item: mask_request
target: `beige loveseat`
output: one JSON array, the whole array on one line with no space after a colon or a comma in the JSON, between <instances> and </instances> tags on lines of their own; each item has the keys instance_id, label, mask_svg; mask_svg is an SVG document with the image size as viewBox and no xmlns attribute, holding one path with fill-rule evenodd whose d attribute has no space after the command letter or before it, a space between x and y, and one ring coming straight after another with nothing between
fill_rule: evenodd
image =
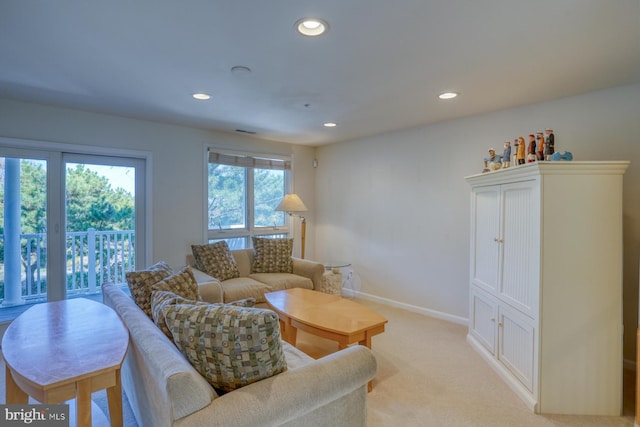
<instances>
[{"instance_id":1,"label":"beige loveseat","mask_svg":"<svg viewBox=\"0 0 640 427\"><path fill-rule=\"evenodd\" d=\"M121 370L122 385L140 427L191 426L248 426L366 426L367 383L376 373L376 361L368 348L361 346L353 346L317 360L313 359L286 342L282 342L288 369L284 372L219 396L206 380L197 372L177 348L136 304L133 299L122 291L117 285L107 283L102 286L103 302L115 310L130 332L129 348Z\"/></svg>"},{"instance_id":2,"label":"beige loveseat","mask_svg":"<svg viewBox=\"0 0 640 427\"><path fill-rule=\"evenodd\" d=\"M206 290L201 285L201 295L206 301L217 302L228 302L254 297L257 303L265 303L264 293L272 292L292 288L321 289L324 270L323 264L308 260L292 257L292 263L293 269L292 273L252 273L252 267L254 260L254 249L242 249L230 251L239 269L239 277L221 281L195 268L195 260L192 254L187 254L187 263L191 266L197 281L202 284L206 284Z\"/></svg>"}]
</instances>

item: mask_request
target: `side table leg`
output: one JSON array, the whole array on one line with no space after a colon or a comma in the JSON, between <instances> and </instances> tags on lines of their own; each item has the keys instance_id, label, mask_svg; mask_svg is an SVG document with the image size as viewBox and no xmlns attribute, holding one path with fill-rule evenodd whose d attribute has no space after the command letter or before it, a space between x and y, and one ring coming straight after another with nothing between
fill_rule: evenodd
<instances>
[{"instance_id":1,"label":"side table leg","mask_svg":"<svg viewBox=\"0 0 640 427\"><path fill-rule=\"evenodd\" d=\"M86 379L76 382L76 400L77 422L78 427L92 427L91 398L91 379Z\"/></svg>"},{"instance_id":2,"label":"side table leg","mask_svg":"<svg viewBox=\"0 0 640 427\"><path fill-rule=\"evenodd\" d=\"M15 382L10 371L9 367L5 365L5 374L6 396L6 404L28 404L28 394L23 391Z\"/></svg>"},{"instance_id":3,"label":"side table leg","mask_svg":"<svg viewBox=\"0 0 640 427\"><path fill-rule=\"evenodd\" d=\"M109 414L111 422L111 427L123 427L123 415L122 392L120 370L118 369L115 373L115 385L107 389L107 393L109 410Z\"/></svg>"}]
</instances>

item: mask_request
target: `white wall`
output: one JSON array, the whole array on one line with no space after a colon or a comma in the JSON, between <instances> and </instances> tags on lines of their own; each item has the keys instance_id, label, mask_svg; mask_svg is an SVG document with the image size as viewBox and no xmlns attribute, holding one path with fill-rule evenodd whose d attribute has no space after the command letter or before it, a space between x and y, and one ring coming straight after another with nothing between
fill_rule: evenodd
<instances>
[{"instance_id":1,"label":"white wall","mask_svg":"<svg viewBox=\"0 0 640 427\"><path fill-rule=\"evenodd\" d=\"M624 194L625 259L624 266L625 359L633 359L638 308L638 262L640 252L640 85L632 85L514 109L322 147L315 148L260 141L242 136L0 99L0 136L75 144L134 149L153 152L152 179L153 261L164 260L175 266L182 265L190 244L203 241L204 146L209 143L241 149L294 154L295 189L308 207L307 258L321 260L351 260L361 280L363 292L420 311L459 321L467 318L468 247L469 237L469 189L463 177L481 172L483 159L489 146L499 150L504 140L548 127L555 131L558 150L571 150L577 160L632 160L625 177ZM314 156L319 161L317 170L311 167Z\"/></svg>"},{"instance_id":2,"label":"white wall","mask_svg":"<svg viewBox=\"0 0 640 427\"><path fill-rule=\"evenodd\" d=\"M640 254L640 85L633 85L422 127L317 148L318 165L316 179L316 254L319 259L350 259L361 280L361 291L372 296L411 309L459 321L468 318L469 232L469 189L463 177L481 172L487 149L494 146L500 154L505 140L549 127L554 129L557 151L570 150L576 160L630 160L631 164L624 178L624 291L625 359L633 359L637 321L638 281L638 261ZM455 102L464 103L464 96Z\"/></svg>"},{"instance_id":3,"label":"white wall","mask_svg":"<svg viewBox=\"0 0 640 427\"><path fill-rule=\"evenodd\" d=\"M229 133L214 132L153 122L20 102L0 98L0 136L6 137L90 146L107 147L152 152L152 216L152 262L163 260L176 268L185 264L185 255L190 252L190 244L205 242L204 221L205 169L204 152L206 145L213 144L238 150L253 150L272 153L293 154L296 189L311 209L314 195L312 160L316 149L282 143L271 143ZM307 249L308 258L313 257L313 223L308 224L309 243Z\"/></svg>"}]
</instances>

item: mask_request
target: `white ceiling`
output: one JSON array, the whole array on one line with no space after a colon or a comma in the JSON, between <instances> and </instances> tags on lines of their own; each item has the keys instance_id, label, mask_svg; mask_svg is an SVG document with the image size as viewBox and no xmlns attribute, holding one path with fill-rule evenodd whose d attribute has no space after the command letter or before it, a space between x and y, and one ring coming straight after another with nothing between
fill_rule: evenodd
<instances>
[{"instance_id":1,"label":"white ceiling","mask_svg":"<svg viewBox=\"0 0 640 427\"><path fill-rule=\"evenodd\" d=\"M230 132L239 129L256 133L255 137L301 144L320 145L618 86L640 82L640 0L297 0L114 0L92 1L64 0L0 0L0 97L43 103ZM318 39L301 36L294 31L294 22L303 17L320 17L329 22L330 31ZM451 101L439 101L436 95L445 90L459 91L461 96ZM190 94L201 91L213 95L210 101L195 101ZM232 66L249 66L250 74L232 74ZM321 125L328 120L339 124L330 130Z\"/></svg>"}]
</instances>

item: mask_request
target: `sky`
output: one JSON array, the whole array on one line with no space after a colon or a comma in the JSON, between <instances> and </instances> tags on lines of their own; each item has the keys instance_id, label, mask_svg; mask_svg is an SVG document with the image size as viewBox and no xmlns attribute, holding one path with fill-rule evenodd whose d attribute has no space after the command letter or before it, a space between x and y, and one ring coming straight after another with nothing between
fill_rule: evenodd
<instances>
[{"instance_id":1,"label":"sky","mask_svg":"<svg viewBox=\"0 0 640 427\"><path fill-rule=\"evenodd\" d=\"M121 188L133 195L135 195L135 168L130 167L99 165L85 164L85 167L90 170L95 171L98 175L106 177L109 181L113 189Z\"/></svg>"}]
</instances>

